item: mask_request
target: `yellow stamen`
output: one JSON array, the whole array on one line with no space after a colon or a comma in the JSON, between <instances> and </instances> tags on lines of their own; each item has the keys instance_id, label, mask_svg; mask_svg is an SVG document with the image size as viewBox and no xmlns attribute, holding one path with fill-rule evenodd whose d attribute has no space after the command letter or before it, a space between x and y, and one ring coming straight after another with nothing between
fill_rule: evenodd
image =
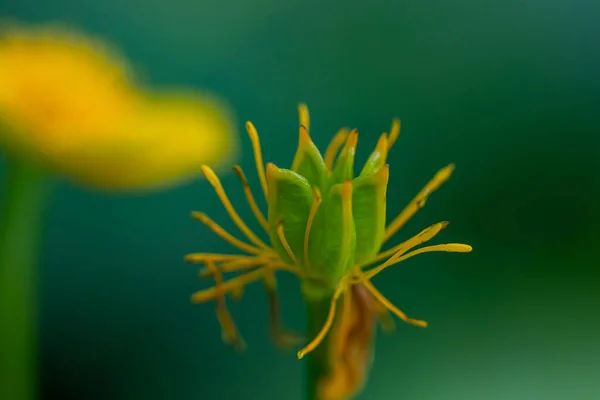
<instances>
[{"instance_id":1,"label":"yellow stamen","mask_svg":"<svg viewBox=\"0 0 600 400\"><path fill-rule=\"evenodd\" d=\"M267 197L267 183L265 174L265 170L259 137L256 129L250 121L246 121L246 129L250 138L252 144L254 155L257 171L258 176L262 187L265 198Z\"/></svg>"},{"instance_id":2,"label":"yellow stamen","mask_svg":"<svg viewBox=\"0 0 600 400\"><path fill-rule=\"evenodd\" d=\"M235 210L224 190L218 178L212 169L205 165L200 168L207 179L214 188L220 200L230 216L232 220L251 242L252 242L257 246L266 249L270 248L254 234L243 221Z\"/></svg>"},{"instance_id":3,"label":"yellow stamen","mask_svg":"<svg viewBox=\"0 0 600 400\"><path fill-rule=\"evenodd\" d=\"M242 298L244 294L244 288L245 287L241 286L232 291L230 294L232 300L236 301L240 301Z\"/></svg>"},{"instance_id":4,"label":"yellow stamen","mask_svg":"<svg viewBox=\"0 0 600 400\"><path fill-rule=\"evenodd\" d=\"M219 287L213 287L203 290L197 292L192 295L192 303L201 303L215 299L217 297L233 291L238 290L239 287L244 286L252 282L262 279L268 270L262 268L257 270L249 272L245 274L222 283Z\"/></svg>"},{"instance_id":5,"label":"yellow stamen","mask_svg":"<svg viewBox=\"0 0 600 400\"><path fill-rule=\"evenodd\" d=\"M448 226L448 222L444 221L444 222L437 223L423 230L418 234L386 251L379 253L375 258L360 265L361 268L378 262L393 255L400 254L400 255L414 247L428 241L437 235L440 231Z\"/></svg>"},{"instance_id":6,"label":"yellow stamen","mask_svg":"<svg viewBox=\"0 0 600 400\"><path fill-rule=\"evenodd\" d=\"M427 322L425 321L410 318L394 305L378 291L370 281L366 279L362 279L362 282L372 295L384 306L397 316L403 321L410 324L420 327L427 327Z\"/></svg>"},{"instance_id":7,"label":"yellow stamen","mask_svg":"<svg viewBox=\"0 0 600 400\"><path fill-rule=\"evenodd\" d=\"M300 267L291 265L281 262L273 262L271 263L266 265L265 267L272 270L278 270L282 271L289 272L296 275L301 278L306 278L306 274L304 272Z\"/></svg>"},{"instance_id":8,"label":"yellow stamen","mask_svg":"<svg viewBox=\"0 0 600 400\"><path fill-rule=\"evenodd\" d=\"M268 262L268 259L262 258L254 258L252 259L241 259L235 260L222 264L216 269L221 273L228 273L233 272L260 267L261 266ZM210 276L214 274L214 268L209 268L207 262L207 268L205 268L200 271L200 277L205 278Z\"/></svg>"},{"instance_id":9,"label":"yellow stamen","mask_svg":"<svg viewBox=\"0 0 600 400\"><path fill-rule=\"evenodd\" d=\"M306 270L310 272L309 247L309 241L312 225L318 209L320 205L322 200L320 192L318 188L313 187L313 202L309 214L305 231L304 242L304 263L306 267Z\"/></svg>"},{"instance_id":10,"label":"yellow stamen","mask_svg":"<svg viewBox=\"0 0 600 400\"><path fill-rule=\"evenodd\" d=\"M309 134L307 129L305 126L301 125L299 129L299 136L298 149L302 149L307 148L311 145L312 141ZM299 164L304 158L302 152L298 151L295 156L292 162L292 167L291 165L292 170L296 170Z\"/></svg>"},{"instance_id":11,"label":"yellow stamen","mask_svg":"<svg viewBox=\"0 0 600 400\"><path fill-rule=\"evenodd\" d=\"M343 128L339 130L331 141L326 150L324 157L324 162L328 171L331 172L332 167L337 153L339 149L346 141L348 137L350 130L347 128Z\"/></svg>"},{"instance_id":12,"label":"yellow stamen","mask_svg":"<svg viewBox=\"0 0 600 400\"><path fill-rule=\"evenodd\" d=\"M273 272L266 274L263 282L268 296L269 312L269 323L271 334L276 345L282 348L289 348L294 347L300 343L303 339L301 336L295 333L287 331L283 326L281 319L280 306L276 290L277 288L276 280Z\"/></svg>"},{"instance_id":13,"label":"yellow stamen","mask_svg":"<svg viewBox=\"0 0 600 400\"><path fill-rule=\"evenodd\" d=\"M358 131L357 129L353 129L349 134L343 150L341 150L347 152L350 154L354 155L355 153L358 140Z\"/></svg>"},{"instance_id":14,"label":"yellow stamen","mask_svg":"<svg viewBox=\"0 0 600 400\"><path fill-rule=\"evenodd\" d=\"M242 184L245 195L248 203L252 211L256 218L263 228L268 234L269 228L268 223L264 215L261 211L256 202L249 185L245 175L242 169L239 165L235 165L233 168L235 172Z\"/></svg>"},{"instance_id":15,"label":"yellow stamen","mask_svg":"<svg viewBox=\"0 0 600 400\"><path fill-rule=\"evenodd\" d=\"M296 265L298 264L297 260L290 246L285 237L284 231L283 228L283 221L280 221L277 226L277 231L278 237L291 260Z\"/></svg>"},{"instance_id":16,"label":"yellow stamen","mask_svg":"<svg viewBox=\"0 0 600 400\"><path fill-rule=\"evenodd\" d=\"M368 270L364 273L367 279L371 279L380 272L389 267L419 254L430 252L455 252L466 253L472 251L472 247L464 244L448 243L450 244L443 244L431 246L427 246L413 251L402 256L394 255L385 263L377 267Z\"/></svg>"},{"instance_id":17,"label":"yellow stamen","mask_svg":"<svg viewBox=\"0 0 600 400\"><path fill-rule=\"evenodd\" d=\"M382 158L384 160L380 163L385 164L390 146L389 145L389 141L388 137L386 133L382 133L384 134L381 134L374 151L379 153Z\"/></svg>"},{"instance_id":18,"label":"yellow stamen","mask_svg":"<svg viewBox=\"0 0 600 400\"><path fill-rule=\"evenodd\" d=\"M243 350L245 347L245 343L239 334L235 324L228 310L224 295L220 295L216 297L216 310L217 318L221 326L223 342L233 345L236 349ZM212 271L215 278L215 287L218 288L223 284L221 272L219 270L212 262L208 262L207 267Z\"/></svg>"},{"instance_id":19,"label":"yellow stamen","mask_svg":"<svg viewBox=\"0 0 600 400\"><path fill-rule=\"evenodd\" d=\"M399 136L401 127L401 121L398 119L393 119L388 140L388 150L390 150L396 141Z\"/></svg>"},{"instance_id":20,"label":"yellow stamen","mask_svg":"<svg viewBox=\"0 0 600 400\"><path fill-rule=\"evenodd\" d=\"M233 260L242 259L254 259L254 256L231 255L225 254L201 253L193 253L185 256L184 259L187 262L194 263L217 262L229 261Z\"/></svg>"},{"instance_id":21,"label":"yellow stamen","mask_svg":"<svg viewBox=\"0 0 600 400\"><path fill-rule=\"evenodd\" d=\"M305 104L301 103L298 107L300 125L305 127L308 132L310 131L310 121L308 108Z\"/></svg>"},{"instance_id":22,"label":"yellow stamen","mask_svg":"<svg viewBox=\"0 0 600 400\"><path fill-rule=\"evenodd\" d=\"M339 298L342 293L346 288L346 279L342 279L338 285L334 294L331 299L327 318L325 324L315 338L306 346L297 353L298 359L302 359L306 354L314 350L323 340L327 334L332 325L335 315L337 302Z\"/></svg>"},{"instance_id":23,"label":"yellow stamen","mask_svg":"<svg viewBox=\"0 0 600 400\"><path fill-rule=\"evenodd\" d=\"M422 208L430 195L449 179L455 167L452 163L437 172L436 174L407 206L403 209L393 221L387 226L384 237L383 242L385 242L393 235L417 212Z\"/></svg>"},{"instance_id":24,"label":"yellow stamen","mask_svg":"<svg viewBox=\"0 0 600 400\"><path fill-rule=\"evenodd\" d=\"M243 251L253 254L258 254L262 251L255 247L245 243L234 237L217 224L206 215L206 214L198 212L192 212L192 217L198 220L204 224L209 228L215 232L216 234L229 243Z\"/></svg>"}]
</instances>

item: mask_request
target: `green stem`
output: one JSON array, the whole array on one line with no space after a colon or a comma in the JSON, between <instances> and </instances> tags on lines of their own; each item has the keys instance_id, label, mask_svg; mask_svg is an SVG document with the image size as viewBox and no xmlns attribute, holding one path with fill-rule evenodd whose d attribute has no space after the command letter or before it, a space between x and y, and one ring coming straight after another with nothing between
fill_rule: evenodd
<instances>
[{"instance_id":1,"label":"green stem","mask_svg":"<svg viewBox=\"0 0 600 400\"><path fill-rule=\"evenodd\" d=\"M318 382L329 373L329 358L327 353L328 349L328 338L326 337L322 343L315 349L306 355L307 363L307 389L306 387L307 400L319 400L317 391L318 387ZM326 297L319 299L311 299L305 297L307 308L307 315L308 319L307 332L309 340L315 337L319 332L323 326L327 318L331 297Z\"/></svg>"},{"instance_id":2,"label":"green stem","mask_svg":"<svg viewBox=\"0 0 600 400\"><path fill-rule=\"evenodd\" d=\"M46 191L46 181L43 174L35 166L19 160L7 160L6 188L3 192L2 204L0 210L0 399L23 400L31 400L36 398L38 389L36 360L37 340L36 332L37 314L37 280L36 267L41 220Z\"/></svg>"}]
</instances>

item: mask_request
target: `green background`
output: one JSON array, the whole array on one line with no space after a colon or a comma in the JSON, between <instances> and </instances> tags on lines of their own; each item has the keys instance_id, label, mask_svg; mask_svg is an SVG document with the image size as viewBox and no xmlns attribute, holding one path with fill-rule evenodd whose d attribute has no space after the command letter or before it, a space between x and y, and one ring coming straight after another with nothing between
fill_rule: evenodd
<instances>
[{"instance_id":1,"label":"green background","mask_svg":"<svg viewBox=\"0 0 600 400\"><path fill-rule=\"evenodd\" d=\"M403 120L403 132L390 158L389 214L397 213L440 167L455 161L456 174L397 236L393 244L440 220L452 221L437 242L465 242L474 246L473 254L426 254L387 271L374 281L382 292L410 315L430 322L426 331L399 323L395 335L379 335L371 378L360 399L391 400L600 399L600 259L598 250L600 147L600 4L590 1L414 1L336 2L328 0L293 2L267 0L151 1L1 0L0 15L32 22L63 20L118 44L152 85L184 84L213 91L229 99L238 117L243 153L240 161L258 191L249 143L242 131L244 120L251 119L261 132L265 158L282 166L290 165L297 139L296 103L306 101L311 109L313 138L322 149L338 127L346 125L360 129L358 158L363 161L395 115ZM192 306L188 296L208 283L197 280L197 268L181 261L187 252L232 250L189 216L190 210L204 210L231 232L235 230L207 182L200 180L159 194L118 196L90 192L61 181L51 200L46 216L40 281L42 390L46 399L302 399L303 365L293 354L275 350L268 339L266 299L259 284L249 287L243 301L230 307L249 346L246 354L237 354L222 344L212 304ZM288 325L302 330L305 313L295 278L281 276L283 317ZM239 198L242 192L233 173L221 178L232 197ZM240 213L252 221L246 206L240 202Z\"/></svg>"}]
</instances>

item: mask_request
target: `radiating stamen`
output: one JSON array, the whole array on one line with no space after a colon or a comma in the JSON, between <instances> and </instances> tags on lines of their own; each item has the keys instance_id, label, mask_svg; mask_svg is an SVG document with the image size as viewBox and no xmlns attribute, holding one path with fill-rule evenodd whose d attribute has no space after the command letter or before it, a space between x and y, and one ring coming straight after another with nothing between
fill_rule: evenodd
<instances>
[{"instance_id":1,"label":"radiating stamen","mask_svg":"<svg viewBox=\"0 0 600 400\"><path fill-rule=\"evenodd\" d=\"M242 298L244 294L244 286L240 286L235 289L231 291L230 296L232 300L236 301L240 301Z\"/></svg>"},{"instance_id":2,"label":"radiating stamen","mask_svg":"<svg viewBox=\"0 0 600 400\"><path fill-rule=\"evenodd\" d=\"M463 244L450 243L448 244L443 244L423 247L401 256L393 256L385 263L377 267L368 270L363 273L367 279L371 279L380 272L389 267L419 254L430 252L455 252L466 253L472 250L471 246Z\"/></svg>"},{"instance_id":3,"label":"radiating stamen","mask_svg":"<svg viewBox=\"0 0 600 400\"><path fill-rule=\"evenodd\" d=\"M257 268L266 264L269 260L265 258L255 258L251 259L242 259L234 260L224 263L216 268L218 269L219 273L226 273L235 272L248 269ZM211 276L214 272L214 268L208 268L208 263L206 268L202 269L200 272L200 277L205 278Z\"/></svg>"},{"instance_id":4,"label":"radiating stamen","mask_svg":"<svg viewBox=\"0 0 600 400\"><path fill-rule=\"evenodd\" d=\"M335 159L336 154L340 148L346 141L348 137L350 130L347 128L343 128L339 130L331 141L326 150L324 157L324 162L328 171L331 172Z\"/></svg>"},{"instance_id":5,"label":"radiating stamen","mask_svg":"<svg viewBox=\"0 0 600 400\"><path fill-rule=\"evenodd\" d=\"M390 314L389 310L379 302L377 302L379 308L375 312L377 316L378 321L381 327L384 332L392 332L396 330L396 326L394 320Z\"/></svg>"},{"instance_id":6,"label":"radiating stamen","mask_svg":"<svg viewBox=\"0 0 600 400\"><path fill-rule=\"evenodd\" d=\"M346 288L346 280L344 277L339 283L334 294L331 299L328 313L326 321L324 325L320 331L317 335L309 344L299 351L297 355L298 359L302 359L306 354L314 350L323 340L327 334L331 327L333 323L335 315L337 302L340 296Z\"/></svg>"},{"instance_id":7,"label":"radiating stamen","mask_svg":"<svg viewBox=\"0 0 600 400\"><path fill-rule=\"evenodd\" d=\"M289 348L294 347L303 341L303 338L297 334L289 331L284 328L281 319L280 307L277 292L277 286L275 277L273 272L266 274L263 281L268 298L269 308L269 323L271 334L276 345L282 348Z\"/></svg>"},{"instance_id":8,"label":"radiating stamen","mask_svg":"<svg viewBox=\"0 0 600 400\"><path fill-rule=\"evenodd\" d=\"M300 125L299 132L298 145L298 149L306 149L312 145L312 140L307 129L304 125ZM304 152L298 151L295 156L292 162L291 169L295 171L298 167L300 163L304 160L305 156Z\"/></svg>"},{"instance_id":9,"label":"radiating stamen","mask_svg":"<svg viewBox=\"0 0 600 400\"><path fill-rule=\"evenodd\" d=\"M294 254L290 246L285 237L285 236L283 228L283 221L279 221L277 225L277 231L278 237L291 260L296 265L298 264L297 259Z\"/></svg>"},{"instance_id":10,"label":"radiating stamen","mask_svg":"<svg viewBox=\"0 0 600 400\"><path fill-rule=\"evenodd\" d=\"M218 178L212 169L204 164L201 169L207 179L214 188L219 198L230 216L232 220L251 242L252 242L257 246L265 249L269 248L264 242L257 237L243 221L235 210L224 190Z\"/></svg>"},{"instance_id":11,"label":"radiating stamen","mask_svg":"<svg viewBox=\"0 0 600 400\"><path fill-rule=\"evenodd\" d=\"M436 174L417 195L398 215L386 228L383 242L385 242L401 228L416 212L422 208L430 195L449 179L454 169L454 165L450 164L437 172Z\"/></svg>"},{"instance_id":12,"label":"radiating stamen","mask_svg":"<svg viewBox=\"0 0 600 400\"><path fill-rule=\"evenodd\" d=\"M245 274L222 283L219 287L213 287L203 290L197 292L192 295L192 303L200 303L212 300L217 297L236 290L240 287L255 281L261 280L268 271L267 269L262 268L257 270L249 272Z\"/></svg>"},{"instance_id":13,"label":"radiating stamen","mask_svg":"<svg viewBox=\"0 0 600 400\"><path fill-rule=\"evenodd\" d=\"M313 222L317 212L322 200L320 192L318 188L313 187L313 200L307 221L304 238L304 263L307 271L310 272L309 246L309 242L310 234Z\"/></svg>"},{"instance_id":14,"label":"radiating stamen","mask_svg":"<svg viewBox=\"0 0 600 400\"><path fill-rule=\"evenodd\" d=\"M362 170L361 169L360 175L362 176L366 173L372 173L377 171L381 169L385 164L387 159L388 153L388 139L386 133L382 133L379 138L374 150L372 152L365 163Z\"/></svg>"},{"instance_id":15,"label":"radiating stamen","mask_svg":"<svg viewBox=\"0 0 600 400\"><path fill-rule=\"evenodd\" d=\"M448 221L437 223L423 230L418 234L386 251L379 253L375 258L360 265L360 268L373 264L393 255L400 254L400 255L414 247L428 241L434 237L443 229L448 226Z\"/></svg>"},{"instance_id":16,"label":"radiating stamen","mask_svg":"<svg viewBox=\"0 0 600 400\"><path fill-rule=\"evenodd\" d=\"M272 270L283 271L291 273L298 276L300 278L306 278L306 275L302 268L298 266L289 264L281 262L272 261L264 267Z\"/></svg>"},{"instance_id":17,"label":"radiating stamen","mask_svg":"<svg viewBox=\"0 0 600 400\"><path fill-rule=\"evenodd\" d=\"M410 318L399 309L395 306L376 289L372 283L367 279L362 279L362 282L372 295L383 305L402 320L407 323L417 326L422 327L427 327L427 322L425 321Z\"/></svg>"},{"instance_id":18,"label":"radiating stamen","mask_svg":"<svg viewBox=\"0 0 600 400\"><path fill-rule=\"evenodd\" d=\"M399 119L393 119L392 124L389 135L388 142L388 150L391 149L394 144L399 136L400 133L401 123Z\"/></svg>"},{"instance_id":19,"label":"radiating stamen","mask_svg":"<svg viewBox=\"0 0 600 400\"><path fill-rule=\"evenodd\" d=\"M239 350L244 350L246 346L244 341L239 333L227 307L224 295L220 295L216 297L216 312L218 321L221 326L222 336L224 342L233 346ZM212 262L208 262L207 267L212 271L215 278L215 287L218 288L222 285L222 276L220 271Z\"/></svg>"},{"instance_id":20,"label":"radiating stamen","mask_svg":"<svg viewBox=\"0 0 600 400\"><path fill-rule=\"evenodd\" d=\"M301 103L298 107L300 125L305 127L308 133L309 131L310 133L310 121L308 108L305 104Z\"/></svg>"},{"instance_id":21,"label":"radiating stamen","mask_svg":"<svg viewBox=\"0 0 600 400\"><path fill-rule=\"evenodd\" d=\"M226 254L206 253L193 253L185 256L184 259L186 262L195 263L216 262L214 263L241 259L255 259L255 256L247 256Z\"/></svg>"},{"instance_id":22,"label":"radiating stamen","mask_svg":"<svg viewBox=\"0 0 600 400\"><path fill-rule=\"evenodd\" d=\"M242 169L239 165L235 165L233 168L236 174L242 183L244 192L248 203L252 211L256 218L263 228L268 234L269 228L268 223L264 215L261 211L256 202L249 185L245 175Z\"/></svg>"},{"instance_id":23,"label":"radiating stamen","mask_svg":"<svg viewBox=\"0 0 600 400\"><path fill-rule=\"evenodd\" d=\"M192 217L198 220L204 224L216 233L216 234L229 243L243 251L253 254L258 254L262 251L255 247L245 243L234 237L217 224L204 213L196 212L192 212Z\"/></svg>"},{"instance_id":24,"label":"radiating stamen","mask_svg":"<svg viewBox=\"0 0 600 400\"><path fill-rule=\"evenodd\" d=\"M251 141L253 149L257 172L265 198L267 197L267 182L265 174L265 170L259 137L256 129L250 121L246 121L246 129Z\"/></svg>"}]
</instances>

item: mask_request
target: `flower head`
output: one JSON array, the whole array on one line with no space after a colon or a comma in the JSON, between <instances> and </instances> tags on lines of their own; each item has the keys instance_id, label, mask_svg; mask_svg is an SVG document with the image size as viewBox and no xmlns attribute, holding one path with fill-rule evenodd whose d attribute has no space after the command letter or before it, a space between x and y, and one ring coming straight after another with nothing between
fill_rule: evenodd
<instances>
[{"instance_id":1,"label":"flower head","mask_svg":"<svg viewBox=\"0 0 600 400\"><path fill-rule=\"evenodd\" d=\"M274 272L286 271L297 275L301 281L304 296L308 298L332 297L329 317L320 334L298 353L299 359L317 346L331 327L336 311L337 300L355 286L365 289L381 305L409 324L425 327L426 322L409 318L381 294L371 282L372 278L387 268L418 254L437 251L448 252L470 252L472 247L462 244L443 244L412 249L431 239L447 226L447 222L436 223L413 237L385 251L380 251L382 245L389 239L424 205L430 194L449 178L455 166L450 165L440 170L423 189L391 223L385 225L386 190L389 172L386 162L388 153L398 137L400 130L399 120L394 120L390 133L384 133L358 176L354 177L353 164L358 135L356 130L343 129L338 132L322 157L309 135L309 118L306 106L300 105L299 147L290 169L281 169L270 163L264 167L258 133L251 122L246 125L253 146L258 174L268 206L267 218L259 209L240 166L233 167L243 186L247 200L256 218L270 238L270 245L260 239L239 216L216 175L209 167L203 166L202 170L234 222L248 240L244 242L227 232L205 214L194 212L193 217L201 221L221 237L246 254L238 255L203 253L191 254L186 257L188 261L206 264L200 275L204 277L214 276L218 282L214 287L194 293L192 301L198 303L217 299L220 303L227 294L237 294L246 284L261 280L269 282L266 286L274 291ZM248 271L228 281L221 281L221 274L240 271ZM224 328L227 337L237 337L232 323ZM228 319L222 306L220 320Z\"/></svg>"},{"instance_id":2,"label":"flower head","mask_svg":"<svg viewBox=\"0 0 600 400\"><path fill-rule=\"evenodd\" d=\"M233 167L243 186L246 199L257 220L269 237L269 244L258 237L239 216L216 175L208 166L201 169L246 240L242 240L227 232L205 214L194 212L193 217L201 221L222 238L246 254L242 255L202 253L187 255L187 261L205 264L201 277L215 277L215 286L193 294L192 301L198 303L215 300L224 340L243 348L243 342L225 305L226 295L240 296L244 286L255 281L263 281L270 297L272 326L279 343L294 344L299 339L281 329L278 325L275 272L285 271L296 275L300 281L304 298L309 303L325 302L328 306L322 327L311 341L297 353L299 358L314 350L327 338L328 363L329 374L319 382L320 399L343 399L358 390L366 375L375 320L380 320L386 328L392 327L389 312L412 325L426 327L426 321L410 318L376 289L371 280L386 269L416 255L428 252L471 252L471 247L464 244L449 243L415 248L431 239L447 226L447 222L436 223L409 239L383 251L382 247L425 203L431 194L451 176L453 165L442 168L405 208L386 226L386 191L389 175L388 154L400 134L400 121L394 120L389 134L383 133L358 176L354 176L354 159L358 138L357 130L340 129L322 156L309 136L309 114L305 105L300 105L299 145L290 169L279 168L271 163L264 166L258 134L252 123L245 124L253 146L258 175L268 207L266 217L259 209L240 166ZM222 274L244 272L236 277L224 282Z\"/></svg>"},{"instance_id":3,"label":"flower head","mask_svg":"<svg viewBox=\"0 0 600 400\"><path fill-rule=\"evenodd\" d=\"M5 25L0 28L0 146L13 155L31 158L45 166L89 186L111 189L135 189L161 186L193 176L201 164L220 165L236 152L232 117L222 101L207 95L179 89L152 91L144 89L125 60L100 40L54 25L31 28Z\"/></svg>"}]
</instances>

